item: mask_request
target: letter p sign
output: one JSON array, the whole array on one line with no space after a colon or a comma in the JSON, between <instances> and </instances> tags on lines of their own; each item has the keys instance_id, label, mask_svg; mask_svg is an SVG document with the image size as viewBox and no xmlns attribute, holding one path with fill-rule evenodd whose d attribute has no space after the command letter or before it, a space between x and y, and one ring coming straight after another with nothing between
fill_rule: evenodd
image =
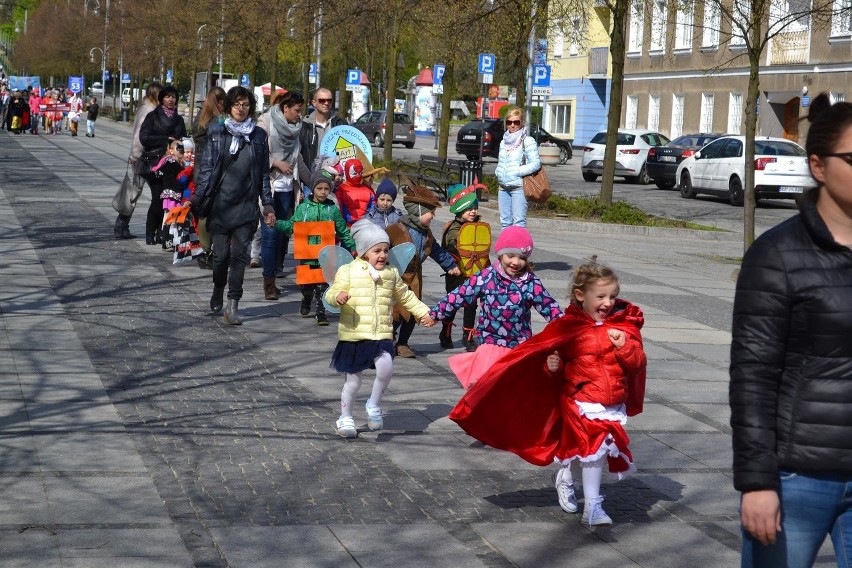
<instances>
[{"instance_id":1,"label":"letter p sign","mask_svg":"<svg viewBox=\"0 0 852 568\"><path fill-rule=\"evenodd\" d=\"M347 73L346 86L360 86L361 82L361 73L359 69L349 69Z\"/></svg>"}]
</instances>

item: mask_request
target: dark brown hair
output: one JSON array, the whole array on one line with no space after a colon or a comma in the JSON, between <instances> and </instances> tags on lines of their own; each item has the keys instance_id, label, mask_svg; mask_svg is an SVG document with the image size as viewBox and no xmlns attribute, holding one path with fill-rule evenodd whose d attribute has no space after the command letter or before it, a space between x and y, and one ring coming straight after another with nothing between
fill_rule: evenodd
<instances>
[{"instance_id":1,"label":"dark brown hair","mask_svg":"<svg viewBox=\"0 0 852 568\"><path fill-rule=\"evenodd\" d=\"M249 106L248 116L250 117L254 116L256 109L256 99L253 93L246 88L241 86L233 86L227 93L225 101L225 106L224 110L226 114L229 114L234 104L241 99L247 99Z\"/></svg>"},{"instance_id":2,"label":"dark brown hair","mask_svg":"<svg viewBox=\"0 0 852 568\"><path fill-rule=\"evenodd\" d=\"M812 100L807 118L811 124L808 133L805 146L807 154L823 157L836 151L837 146L848 128L852 127L852 103L844 102L837 102L832 104L829 95L823 92Z\"/></svg>"}]
</instances>

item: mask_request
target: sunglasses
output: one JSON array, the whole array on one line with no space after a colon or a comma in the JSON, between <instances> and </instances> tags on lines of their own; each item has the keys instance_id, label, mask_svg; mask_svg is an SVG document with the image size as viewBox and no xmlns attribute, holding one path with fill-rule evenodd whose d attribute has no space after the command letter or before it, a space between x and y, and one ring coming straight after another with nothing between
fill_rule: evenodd
<instances>
[{"instance_id":1,"label":"sunglasses","mask_svg":"<svg viewBox=\"0 0 852 568\"><path fill-rule=\"evenodd\" d=\"M330 104L332 103L332 99L328 98L325 98L321 99L316 99L317 103L322 104Z\"/></svg>"},{"instance_id":2,"label":"sunglasses","mask_svg":"<svg viewBox=\"0 0 852 568\"><path fill-rule=\"evenodd\" d=\"M845 153L833 153L825 154L824 157L835 157L839 158L845 162L852 167L852 152L847 152Z\"/></svg>"},{"instance_id":3,"label":"sunglasses","mask_svg":"<svg viewBox=\"0 0 852 568\"><path fill-rule=\"evenodd\" d=\"M507 126L518 125L518 126L521 125L521 120L506 120L506 124Z\"/></svg>"}]
</instances>

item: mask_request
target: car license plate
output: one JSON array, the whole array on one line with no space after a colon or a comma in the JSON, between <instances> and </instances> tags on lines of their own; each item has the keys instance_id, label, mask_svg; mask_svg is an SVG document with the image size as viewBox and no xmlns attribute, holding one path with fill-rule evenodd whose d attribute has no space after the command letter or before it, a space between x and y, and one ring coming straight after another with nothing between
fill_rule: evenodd
<instances>
[{"instance_id":1,"label":"car license plate","mask_svg":"<svg viewBox=\"0 0 852 568\"><path fill-rule=\"evenodd\" d=\"M659 160L665 162L676 162L676 157L674 156L661 156L660 155Z\"/></svg>"},{"instance_id":2,"label":"car license plate","mask_svg":"<svg viewBox=\"0 0 852 568\"><path fill-rule=\"evenodd\" d=\"M792 186L780 186L779 188L779 192L782 193L800 193L804 192L802 187Z\"/></svg>"},{"instance_id":3,"label":"car license plate","mask_svg":"<svg viewBox=\"0 0 852 568\"><path fill-rule=\"evenodd\" d=\"M478 136L474 135L466 135L462 138L465 140L476 140Z\"/></svg>"}]
</instances>

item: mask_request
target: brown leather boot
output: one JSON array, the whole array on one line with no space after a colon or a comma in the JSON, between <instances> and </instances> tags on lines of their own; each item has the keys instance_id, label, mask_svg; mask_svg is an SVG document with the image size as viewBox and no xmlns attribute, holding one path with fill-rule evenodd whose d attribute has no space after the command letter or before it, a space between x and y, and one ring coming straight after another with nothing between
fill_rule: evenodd
<instances>
[{"instance_id":1,"label":"brown leather boot","mask_svg":"<svg viewBox=\"0 0 852 568\"><path fill-rule=\"evenodd\" d=\"M275 285L275 276L271 277L264 277L264 289L265 299L268 300L274 301L279 299L279 294L277 289Z\"/></svg>"}]
</instances>

